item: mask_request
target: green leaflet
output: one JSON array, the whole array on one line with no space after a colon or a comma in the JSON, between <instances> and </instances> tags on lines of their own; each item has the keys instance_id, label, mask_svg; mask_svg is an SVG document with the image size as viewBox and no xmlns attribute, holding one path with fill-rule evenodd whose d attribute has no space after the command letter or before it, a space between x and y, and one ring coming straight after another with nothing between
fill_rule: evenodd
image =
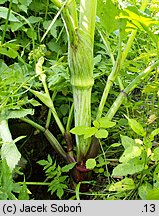
<instances>
[{"instance_id":1,"label":"green leaflet","mask_svg":"<svg viewBox=\"0 0 159 216\"><path fill-rule=\"evenodd\" d=\"M159 128L158 128L154 130L150 133L149 137L150 141L153 141L155 136L159 134Z\"/></svg>"},{"instance_id":2,"label":"green leaflet","mask_svg":"<svg viewBox=\"0 0 159 216\"><path fill-rule=\"evenodd\" d=\"M123 162L124 163L130 160L131 159L132 159L141 155L142 150L140 146L130 146L132 147L128 147L124 152L121 157L120 156L119 162Z\"/></svg>"},{"instance_id":3,"label":"green leaflet","mask_svg":"<svg viewBox=\"0 0 159 216\"><path fill-rule=\"evenodd\" d=\"M159 159L159 147L158 147L156 148L155 148L152 155L151 156L151 160L156 161L158 161Z\"/></svg>"},{"instance_id":4,"label":"green leaflet","mask_svg":"<svg viewBox=\"0 0 159 216\"><path fill-rule=\"evenodd\" d=\"M17 110L9 110L6 114L6 119L16 118L20 118L24 117L28 115L33 115L34 114L34 110L32 109L21 109Z\"/></svg>"},{"instance_id":5,"label":"green leaflet","mask_svg":"<svg viewBox=\"0 0 159 216\"><path fill-rule=\"evenodd\" d=\"M61 169L62 172L67 172L71 170L72 168L73 170L73 168L76 164L76 162L72 163L71 163L67 165L66 165L63 167Z\"/></svg>"},{"instance_id":6,"label":"green leaflet","mask_svg":"<svg viewBox=\"0 0 159 216\"><path fill-rule=\"evenodd\" d=\"M33 24L38 22L42 21L42 18L40 17L30 16L28 19L29 23Z\"/></svg>"},{"instance_id":7,"label":"green leaflet","mask_svg":"<svg viewBox=\"0 0 159 216\"><path fill-rule=\"evenodd\" d=\"M153 175L153 185L154 187L159 189L159 164L158 164L155 169Z\"/></svg>"},{"instance_id":8,"label":"green leaflet","mask_svg":"<svg viewBox=\"0 0 159 216\"><path fill-rule=\"evenodd\" d=\"M47 107L51 108L53 105L52 101L48 94L39 92L31 89L29 91L31 92L43 102Z\"/></svg>"},{"instance_id":9,"label":"green leaflet","mask_svg":"<svg viewBox=\"0 0 159 216\"><path fill-rule=\"evenodd\" d=\"M76 127L70 130L71 133L78 135L84 135L84 139L88 138L94 135L95 135L96 138L107 138L108 136L108 131L105 129L102 128L107 128L114 127L116 124L116 122L113 122L109 120L105 117L102 118L98 119L99 120L94 120L93 123L93 125L96 127L81 126Z\"/></svg>"},{"instance_id":10,"label":"green leaflet","mask_svg":"<svg viewBox=\"0 0 159 216\"><path fill-rule=\"evenodd\" d=\"M86 129L84 135L84 139L86 139L92 136L97 133L98 129L94 127L89 127L91 128Z\"/></svg>"},{"instance_id":11,"label":"green leaflet","mask_svg":"<svg viewBox=\"0 0 159 216\"><path fill-rule=\"evenodd\" d=\"M140 123L138 123L135 119L131 119L127 117L129 126L130 126L133 131L137 134L144 137L146 134L146 132Z\"/></svg>"},{"instance_id":12,"label":"green leaflet","mask_svg":"<svg viewBox=\"0 0 159 216\"><path fill-rule=\"evenodd\" d=\"M86 163L86 168L89 169L94 169L94 168L96 165L96 160L92 158L91 158L87 160Z\"/></svg>"},{"instance_id":13,"label":"green leaflet","mask_svg":"<svg viewBox=\"0 0 159 216\"><path fill-rule=\"evenodd\" d=\"M19 193L18 200L29 200L28 190L26 185L25 180L24 181Z\"/></svg>"},{"instance_id":14,"label":"green leaflet","mask_svg":"<svg viewBox=\"0 0 159 216\"><path fill-rule=\"evenodd\" d=\"M8 9L9 8L3 7L1 5L0 10L0 17L4 19L7 19ZM10 12L9 21L15 22L19 22L19 20L13 15L12 11Z\"/></svg>"},{"instance_id":15,"label":"green leaflet","mask_svg":"<svg viewBox=\"0 0 159 216\"><path fill-rule=\"evenodd\" d=\"M109 187L109 191L118 191L118 192L127 190L131 190L135 188L135 184L133 180L133 179L125 177L125 178L118 182L114 183L112 183Z\"/></svg>"},{"instance_id":16,"label":"green leaflet","mask_svg":"<svg viewBox=\"0 0 159 216\"><path fill-rule=\"evenodd\" d=\"M100 123L100 128L110 128L115 126L116 124L116 122L113 122L109 120L108 119L107 117L103 117L103 118L98 119L99 125Z\"/></svg>"},{"instance_id":17,"label":"green leaflet","mask_svg":"<svg viewBox=\"0 0 159 216\"><path fill-rule=\"evenodd\" d=\"M10 143L4 143L1 148L1 157L2 159L6 159L8 165L11 171L13 170L18 163L21 157L21 155L15 144L12 142Z\"/></svg>"},{"instance_id":18,"label":"green leaflet","mask_svg":"<svg viewBox=\"0 0 159 216\"><path fill-rule=\"evenodd\" d=\"M142 200L146 200L147 198L148 192L152 190L152 185L150 183L146 182L145 183L141 185L138 189L138 193L139 195Z\"/></svg>"},{"instance_id":19,"label":"green leaflet","mask_svg":"<svg viewBox=\"0 0 159 216\"><path fill-rule=\"evenodd\" d=\"M132 174L137 173L143 170L145 166L145 164L146 156L147 156L145 152L142 152L141 156L139 157L134 158L125 163L120 164L114 168L112 175L113 176L127 176L128 174Z\"/></svg>"},{"instance_id":20,"label":"green leaflet","mask_svg":"<svg viewBox=\"0 0 159 216\"><path fill-rule=\"evenodd\" d=\"M159 189L155 188L154 188L148 192L147 195L146 199L149 200L159 200Z\"/></svg>"},{"instance_id":21,"label":"green leaflet","mask_svg":"<svg viewBox=\"0 0 159 216\"><path fill-rule=\"evenodd\" d=\"M109 34L116 30L119 26L119 22L116 18L116 17L119 13L120 12L118 8L113 4L111 0L104 1L102 0L98 0L97 9L97 15L99 19L98 21L99 25L100 25L105 29L108 34Z\"/></svg>"},{"instance_id":22,"label":"green leaflet","mask_svg":"<svg viewBox=\"0 0 159 216\"><path fill-rule=\"evenodd\" d=\"M1 179L1 185L5 191L6 194L9 194L11 191L13 187L13 181L11 172L7 163L5 159L2 160L2 164Z\"/></svg>"},{"instance_id":23,"label":"green leaflet","mask_svg":"<svg viewBox=\"0 0 159 216\"><path fill-rule=\"evenodd\" d=\"M4 44L6 45L2 47L1 45L0 48L0 54L5 55L9 57L14 59L19 55L17 51L13 49L9 46L7 45L9 44Z\"/></svg>"},{"instance_id":24,"label":"green leaflet","mask_svg":"<svg viewBox=\"0 0 159 216\"><path fill-rule=\"evenodd\" d=\"M94 137L101 138L106 138L108 135L108 131L104 129L99 129L95 127L81 126L77 126L79 127L76 127L70 130L71 133L78 135L84 135L84 139L86 139L93 136L94 135L96 136Z\"/></svg>"},{"instance_id":25,"label":"green leaflet","mask_svg":"<svg viewBox=\"0 0 159 216\"><path fill-rule=\"evenodd\" d=\"M96 119L95 121L94 119L93 124L96 128L100 128L100 124Z\"/></svg>"},{"instance_id":26,"label":"green leaflet","mask_svg":"<svg viewBox=\"0 0 159 216\"><path fill-rule=\"evenodd\" d=\"M71 133L78 135L83 135L85 132L85 130L91 128L87 126L78 126L70 130L70 134Z\"/></svg>"},{"instance_id":27,"label":"green leaflet","mask_svg":"<svg viewBox=\"0 0 159 216\"><path fill-rule=\"evenodd\" d=\"M127 148L132 146L135 145L135 141L131 138L127 136L120 135L121 141L124 148L124 149L128 149Z\"/></svg>"},{"instance_id":28,"label":"green leaflet","mask_svg":"<svg viewBox=\"0 0 159 216\"><path fill-rule=\"evenodd\" d=\"M152 155L151 156L151 160L155 161L159 161L159 147L155 148Z\"/></svg>"},{"instance_id":29,"label":"green leaflet","mask_svg":"<svg viewBox=\"0 0 159 216\"><path fill-rule=\"evenodd\" d=\"M98 138L107 138L108 136L108 131L104 129L100 129L95 133L95 137Z\"/></svg>"},{"instance_id":30,"label":"green leaflet","mask_svg":"<svg viewBox=\"0 0 159 216\"><path fill-rule=\"evenodd\" d=\"M123 162L124 163L132 159L141 155L142 151L142 147L138 144L136 144L134 140L126 136L122 136L121 134L121 141L123 146L125 150L121 157L120 156L119 162Z\"/></svg>"},{"instance_id":31,"label":"green leaflet","mask_svg":"<svg viewBox=\"0 0 159 216\"><path fill-rule=\"evenodd\" d=\"M153 18L149 16L145 13L144 13L137 9L137 7L133 6L129 6L125 8L119 16L118 18L126 19L130 22L128 23L127 24L127 31L128 29L130 30L138 28L138 29L143 30L144 30L144 26L149 27L147 26L158 24L158 20L156 20Z\"/></svg>"},{"instance_id":32,"label":"green leaflet","mask_svg":"<svg viewBox=\"0 0 159 216\"><path fill-rule=\"evenodd\" d=\"M7 164L12 172L13 168L14 169L21 157L21 155L15 144L15 142L19 141L21 139L25 137L23 136L19 137L14 140L13 140L9 129L7 120L4 120L0 121L0 135L2 139L2 144L3 142L1 149L1 158L6 160Z\"/></svg>"}]
</instances>

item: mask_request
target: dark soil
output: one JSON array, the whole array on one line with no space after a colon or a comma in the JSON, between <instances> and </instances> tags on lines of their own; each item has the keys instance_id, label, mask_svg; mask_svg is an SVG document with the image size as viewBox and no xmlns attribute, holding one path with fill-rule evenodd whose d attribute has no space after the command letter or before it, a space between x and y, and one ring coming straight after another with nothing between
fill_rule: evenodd
<instances>
[{"instance_id":1,"label":"dark soil","mask_svg":"<svg viewBox=\"0 0 159 216\"><path fill-rule=\"evenodd\" d=\"M26 123L19 121L10 121L9 123L11 132L14 140L17 137L26 135L26 138L23 139L17 143L17 146L22 155L22 156L26 162L22 168L22 170L25 175L26 182L44 182L46 178L45 173L44 175L43 167L41 166L37 163L38 161L43 159L47 159L48 154L50 154L53 159L59 159L59 157L53 149L42 133L35 133L37 132L33 127ZM28 185L28 188L32 194L30 196L31 199L42 200L46 200L55 199L55 197L51 196L50 192L46 191L48 190L48 186L47 186ZM17 176L19 177L18 178L14 180L19 181L23 181L23 176Z\"/></svg>"}]
</instances>

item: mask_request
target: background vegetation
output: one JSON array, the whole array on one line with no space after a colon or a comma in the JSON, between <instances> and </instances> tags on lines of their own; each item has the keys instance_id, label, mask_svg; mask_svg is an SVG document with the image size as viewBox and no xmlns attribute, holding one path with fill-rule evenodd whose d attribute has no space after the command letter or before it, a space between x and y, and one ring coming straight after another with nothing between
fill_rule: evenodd
<instances>
[{"instance_id":1,"label":"background vegetation","mask_svg":"<svg viewBox=\"0 0 159 216\"><path fill-rule=\"evenodd\" d=\"M66 1L46 0L0 0L0 139L1 148L0 173L0 199L79 199L132 200L136 199L159 200L159 145L158 141L159 127L159 112L158 108L159 86L158 78L159 52L158 28L159 24L159 4L158 0L124 1L109 0L87 1L80 1L70 0ZM85 15L88 19L85 26Z\"/></svg>"}]
</instances>

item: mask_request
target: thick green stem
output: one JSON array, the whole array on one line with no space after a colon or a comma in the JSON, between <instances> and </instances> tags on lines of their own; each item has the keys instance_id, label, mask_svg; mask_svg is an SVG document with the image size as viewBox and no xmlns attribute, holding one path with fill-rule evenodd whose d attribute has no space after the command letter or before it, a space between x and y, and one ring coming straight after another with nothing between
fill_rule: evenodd
<instances>
[{"instance_id":1,"label":"thick green stem","mask_svg":"<svg viewBox=\"0 0 159 216\"><path fill-rule=\"evenodd\" d=\"M94 83L93 74L93 57L94 35L95 24L96 12L97 0L81 0L80 3L79 26L78 23L78 18L76 10L76 0L70 0L72 1L67 1L66 5L62 11L62 15L67 33L68 37L68 59L70 71L71 83L73 91L74 105L75 126L91 126L91 90ZM78 161L82 160L80 155L85 156L91 142L90 138L85 140L83 136L76 136L77 146L77 159ZM51 0L58 6L60 1Z\"/></svg>"},{"instance_id":2,"label":"thick green stem","mask_svg":"<svg viewBox=\"0 0 159 216\"><path fill-rule=\"evenodd\" d=\"M77 41L73 41L69 40L68 53L69 64L71 75L71 84L73 89L74 107L74 112L75 126L91 126L91 93L92 87L94 83L93 74L93 50L94 32L95 24L96 4L96 0L81 0L80 9L80 15L79 28L75 32ZM81 161L86 154L89 148L92 139L84 139L84 137L76 135L77 153L77 161Z\"/></svg>"},{"instance_id":3,"label":"thick green stem","mask_svg":"<svg viewBox=\"0 0 159 216\"><path fill-rule=\"evenodd\" d=\"M26 117L21 118L19 119L29 124L38 130L43 133L45 132L45 128L40 125L36 123L30 119Z\"/></svg>"},{"instance_id":4,"label":"thick green stem","mask_svg":"<svg viewBox=\"0 0 159 216\"><path fill-rule=\"evenodd\" d=\"M45 136L50 143L53 147L57 153L58 153L62 156L63 156L64 159L67 160L67 155L65 151L64 151L62 147L57 140L53 135L47 128L44 133Z\"/></svg>"},{"instance_id":5,"label":"thick green stem","mask_svg":"<svg viewBox=\"0 0 159 216\"><path fill-rule=\"evenodd\" d=\"M73 14L72 10L74 10L74 3L72 6L72 4L68 6L65 6L62 12L62 16L66 30L67 31L68 39L69 43L73 44L77 46L78 42L78 38L76 33L77 23L78 18L77 17L77 13L75 13Z\"/></svg>"},{"instance_id":6,"label":"thick green stem","mask_svg":"<svg viewBox=\"0 0 159 216\"><path fill-rule=\"evenodd\" d=\"M153 69L159 65L159 61L156 61L155 63L148 67L141 73L126 87L124 91L121 92L109 110L106 116L111 120L114 116L115 114L118 110L123 101L127 95L128 94L144 79L148 76Z\"/></svg>"},{"instance_id":7,"label":"thick green stem","mask_svg":"<svg viewBox=\"0 0 159 216\"><path fill-rule=\"evenodd\" d=\"M69 49L69 63L71 74L71 84L73 89L74 107L74 112L75 126L91 126L91 90L94 83L93 74L93 50L91 41L88 38L83 32L79 32L79 42L77 47L74 46L70 44ZM90 144L91 139L86 139L85 140L83 136L76 136L77 152L77 160L81 160L82 157L86 155L88 149Z\"/></svg>"},{"instance_id":8,"label":"thick green stem","mask_svg":"<svg viewBox=\"0 0 159 216\"><path fill-rule=\"evenodd\" d=\"M83 30L83 32L86 32L89 36L92 41L92 45L93 44L94 38L95 20L96 15L97 1L97 0L81 0L80 3L80 11L79 24L79 28Z\"/></svg>"},{"instance_id":9,"label":"thick green stem","mask_svg":"<svg viewBox=\"0 0 159 216\"><path fill-rule=\"evenodd\" d=\"M74 88L73 86L74 105L75 103L74 110L75 126L91 126L91 88L80 90L82 89ZM90 145L91 141L91 139L90 138L86 139L84 139L83 135L81 136L76 136L77 152L77 156L78 160L82 159L86 154Z\"/></svg>"},{"instance_id":10,"label":"thick green stem","mask_svg":"<svg viewBox=\"0 0 159 216\"><path fill-rule=\"evenodd\" d=\"M52 113L51 109L49 109L47 118L45 128L47 128L48 129L51 121L51 117ZM57 93L57 91L54 91L52 95L52 99L51 97L52 101L53 102L55 97Z\"/></svg>"},{"instance_id":11,"label":"thick green stem","mask_svg":"<svg viewBox=\"0 0 159 216\"><path fill-rule=\"evenodd\" d=\"M68 3L68 8L71 19L73 22L74 27L75 29L78 28L78 21L77 8L76 1L75 0L71 0L71 3Z\"/></svg>"}]
</instances>

